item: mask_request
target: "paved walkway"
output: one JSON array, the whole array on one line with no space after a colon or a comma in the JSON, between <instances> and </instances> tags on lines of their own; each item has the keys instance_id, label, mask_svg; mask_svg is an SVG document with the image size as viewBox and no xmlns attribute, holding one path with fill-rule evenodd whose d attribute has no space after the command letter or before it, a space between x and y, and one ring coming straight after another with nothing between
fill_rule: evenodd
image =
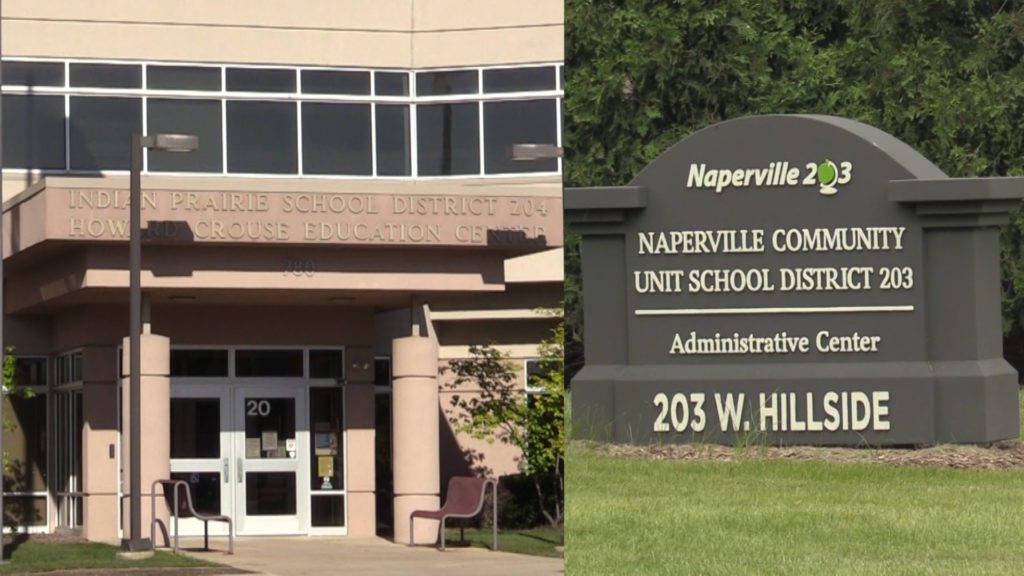
<instances>
[{"instance_id":1,"label":"paved walkway","mask_svg":"<svg viewBox=\"0 0 1024 576\"><path fill-rule=\"evenodd\" d=\"M235 539L235 555L227 555L225 538L211 538L212 552L202 552L202 540L182 539L182 545L188 555L262 574L280 576L301 575L305 576L347 574L386 576L415 574L420 575L471 576L483 575L532 576L558 575L563 573L563 560L492 551L481 548L455 548L442 552L430 547L409 547L395 544L383 539L360 539L325 537L304 537L298 538L254 537Z\"/></svg>"}]
</instances>

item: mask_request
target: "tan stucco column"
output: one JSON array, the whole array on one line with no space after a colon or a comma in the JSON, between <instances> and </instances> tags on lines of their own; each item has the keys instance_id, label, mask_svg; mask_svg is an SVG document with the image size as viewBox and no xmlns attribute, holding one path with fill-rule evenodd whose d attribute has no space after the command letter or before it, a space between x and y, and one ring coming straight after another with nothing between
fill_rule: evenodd
<instances>
[{"instance_id":1,"label":"tan stucco column","mask_svg":"<svg viewBox=\"0 0 1024 576\"><path fill-rule=\"evenodd\" d=\"M94 541L116 542L118 538L118 523L119 507L118 494L119 474L116 448L118 439L117 424L117 380L116 349L112 347L84 347L82 351L83 384L82 389L82 484L81 489L84 494L82 527L84 538Z\"/></svg>"},{"instance_id":2,"label":"tan stucco column","mask_svg":"<svg viewBox=\"0 0 1024 576\"><path fill-rule=\"evenodd\" d=\"M142 538L150 538L150 503L151 485L154 480L170 478L170 395L169 364L170 344L168 337L152 334L141 334L141 450ZM124 490L122 517L122 525L126 535L130 529L130 508L128 496L133 488L130 484L130 406L131 402L128 372L130 364L129 337L123 340L122 369L122 430L121 437L122 475ZM164 503L157 501L157 516L166 523L167 515ZM154 540L154 545L163 545L163 537Z\"/></svg>"},{"instance_id":3,"label":"tan stucco column","mask_svg":"<svg viewBox=\"0 0 1024 576\"><path fill-rule=\"evenodd\" d=\"M411 336L395 339L392 344L393 397L393 419L394 527L394 539L396 543L410 544L409 519L412 511L421 509L436 510L440 507L439 398L437 379L438 363L438 348L435 341L427 337ZM417 518L415 528L416 544L430 544L437 540L439 522Z\"/></svg>"},{"instance_id":4,"label":"tan stucco column","mask_svg":"<svg viewBox=\"0 0 1024 576\"><path fill-rule=\"evenodd\" d=\"M348 363L345 392L345 418L347 437L347 498L349 514L348 535L356 537L372 537L376 535L375 466L375 400L373 364L373 349L366 347L351 347L346 349Z\"/></svg>"}]
</instances>

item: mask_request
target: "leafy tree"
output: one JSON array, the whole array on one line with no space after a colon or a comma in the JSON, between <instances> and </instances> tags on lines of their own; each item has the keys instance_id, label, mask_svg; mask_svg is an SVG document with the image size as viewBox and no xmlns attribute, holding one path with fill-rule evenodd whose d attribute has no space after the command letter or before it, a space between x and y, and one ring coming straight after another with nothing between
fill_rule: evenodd
<instances>
[{"instance_id":1,"label":"leafy tree","mask_svg":"<svg viewBox=\"0 0 1024 576\"><path fill-rule=\"evenodd\" d=\"M31 398L35 396L35 392L31 388L18 386L17 360L14 354L14 347L7 347L5 352L2 371L2 380L3 392L6 397L18 396L24 398ZM12 489L8 480L17 474L16 463L10 459L9 453L5 450L3 454L3 472L5 476L4 491L11 491ZM17 530L19 526L19 519L5 510L3 514L5 527L10 530ZM3 421L4 431L11 432L17 429L17 424L4 417ZM0 410L4 410L4 406L0 405Z\"/></svg>"},{"instance_id":2,"label":"leafy tree","mask_svg":"<svg viewBox=\"0 0 1024 576\"><path fill-rule=\"evenodd\" d=\"M951 176L999 176L1024 174L1024 132L1018 128L1024 113L1024 0L719 0L566 0L566 97L565 132L567 186L622 185L673 143L699 129L729 118L768 113L816 113L850 117L881 128L916 148ZM1024 359L1024 217L1018 212L1003 232L1003 304L1007 357ZM578 251L572 237L567 239L567 317L570 355L579 348L576 338L580 338ZM580 359L570 356L567 366L579 365Z\"/></svg>"},{"instance_id":3,"label":"leafy tree","mask_svg":"<svg viewBox=\"0 0 1024 576\"><path fill-rule=\"evenodd\" d=\"M469 358L450 361L448 369L456 376L448 387L462 391L467 385L478 388L479 392L453 394L452 400L457 415L456 426L458 431L489 442L499 441L519 448L523 455L520 461L520 470L532 479L543 515L553 527L562 522L564 508L561 472L561 460L564 450L564 413L565 397L563 363L564 326L560 321L552 332L551 337L540 344L539 374L530 375L528 384L535 392L528 395L520 384L520 372L505 353L490 345L471 345Z\"/></svg>"}]
</instances>

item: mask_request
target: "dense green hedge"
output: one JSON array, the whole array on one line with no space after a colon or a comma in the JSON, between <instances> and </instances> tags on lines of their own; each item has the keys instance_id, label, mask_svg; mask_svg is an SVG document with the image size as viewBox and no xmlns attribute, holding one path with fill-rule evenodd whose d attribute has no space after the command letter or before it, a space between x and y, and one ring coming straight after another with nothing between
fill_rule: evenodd
<instances>
[{"instance_id":1,"label":"dense green hedge","mask_svg":"<svg viewBox=\"0 0 1024 576\"><path fill-rule=\"evenodd\" d=\"M703 127L725 119L764 113L821 113L849 117L877 126L915 147L951 176L1024 175L1024 1L1000 0L675 0L566 0L566 186L621 185L674 142ZM1024 356L1024 219L1019 212L1003 233L1003 306L1007 356L1013 361ZM579 367L582 335L579 307L578 252L574 238L567 238L567 368Z\"/></svg>"}]
</instances>

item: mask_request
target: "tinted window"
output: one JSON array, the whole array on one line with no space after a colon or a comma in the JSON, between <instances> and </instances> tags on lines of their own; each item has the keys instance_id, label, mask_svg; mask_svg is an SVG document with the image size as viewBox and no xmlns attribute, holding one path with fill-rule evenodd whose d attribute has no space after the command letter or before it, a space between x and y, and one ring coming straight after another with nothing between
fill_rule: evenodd
<instances>
[{"instance_id":1,"label":"tinted window","mask_svg":"<svg viewBox=\"0 0 1024 576\"><path fill-rule=\"evenodd\" d=\"M416 82L417 96L434 96L455 94L478 93L478 72L474 70L463 70L461 71L429 72L416 74Z\"/></svg>"},{"instance_id":2,"label":"tinted window","mask_svg":"<svg viewBox=\"0 0 1024 576\"><path fill-rule=\"evenodd\" d=\"M241 377L303 377L303 350L237 350L235 355L236 369L236 376Z\"/></svg>"},{"instance_id":3,"label":"tinted window","mask_svg":"<svg viewBox=\"0 0 1024 576\"><path fill-rule=\"evenodd\" d=\"M171 439L171 458L220 458L220 400L215 398L172 398L170 403L171 413L170 417Z\"/></svg>"},{"instance_id":4,"label":"tinted window","mask_svg":"<svg viewBox=\"0 0 1024 576\"><path fill-rule=\"evenodd\" d=\"M377 174L381 176L407 176L411 174L410 135L409 107L404 105L376 105L376 114Z\"/></svg>"},{"instance_id":5,"label":"tinted window","mask_svg":"<svg viewBox=\"0 0 1024 576\"><path fill-rule=\"evenodd\" d=\"M370 72L364 71L302 70L301 75L301 89L303 93L316 94L339 94L370 95Z\"/></svg>"},{"instance_id":6,"label":"tinted window","mask_svg":"<svg viewBox=\"0 0 1024 576\"><path fill-rule=\"evenodd\" d=\"M485 158L485 168L487 173L531 172L557 172L557 159L519 160L511 160L511 148L513 144L555 144L557 140L556 99L544 100L515 101L505 102L484 102Z\"/></svg>"},{"instance_id":7,"label":"tinted window","mask_svg":"<svg viewBox=\"0 0 1024 576\"><path fill-rule=\"evenodd\" d=\"M206 377L228 377L228 351L215 349L172 349L170 353L170 376L175 377L195 377L199 376Z\"/></svg>"},{"instance_id":8,"label":"tinted window","mask_svg":"<svg viewBox=\"0 0 1024 576\"><path fill-rule=\"evenodd\" d=\"M69 65L70 81L70 86L77 87L126 88L142 88L142 83L141 65L103 64L77 64L73 63Z\"/></svg>"},{"instance_id":9,"label":"tinted window","mask_svg":"<svg viewBox=\"0 0 1024 576\"><path fill-rule=\"evenodd\" d=\"M222 172L222 143L221 102L217 100L188 100L152 99L148 100L147 120L150 134L163 133L184 133L198 136L199 144L197 149L187 153L178 153L152 150L148 151L148 170L153 171L209 172Z\"/></svg>"},{"instance_id":10,"label":"tinted window","mask_svg":"<svg viewBox=\"0 0 1024 576\"><path fill-rule=\"evenodd\" d=\"M477 103L419 105L417 111L418 149L418 170L420 175L447 175L479 173L479 144L478 107Z\"/></svg>"},{"instance_id":11,"label":"tinted window","mask_svg":"<svg viewBox=\"0 0 1024 576\"><path fill-rule=\"evenodd\" d=\"M488 70L483 71L484 92L515 92L545 90L553 90L556 86L555 67L541 67L539 68L523 68Z\"/></svg>"},{"instance_id":12,"label":"tinted window","mask_svg":"<svg viewBox=\"0 0 1024 576\"><path fill-rule=\"evenodd\" d=\"M376 95L387 96L407 96L409 93L409 77L408 73L402 72L376 72L374 81Z\"/></svg>"},{"instance_id":13,"label":"tinted window","mask_svg":"<svg viewBox=\"0 0 1024 576\"><path fill-rule=\"evenodd\" d=\"M141 133L141 100L136 98L72 97L70 103L70 151L71 169L80 170L114 169L125 170L129 169L129 151L131 134Z\"/></svg>"},{"instance_id":14,"label":"tinted window","mask_svg":"<svg viewBox=\"0 0 1024 576\"><path fill-rule=\"evenodd\" d=\"M36 95L29 96L15 95L4 95L3 100L3 167L35 169L63 169L65 164L64 97Z\"/></svg>"},{"instance_id":15,"label":"tinted window","mask_svg":"<svg viewBox=\"0 0 1024 576\"><path fill-rule=\"evenodd\" d=\"M228 171L238 173L297 173L297 141L296 104L287 102L267 102L229 101L227 105L228 153Z\"/></svg>"},{"instance_id":16,"label":"tinted window","mask_svg":"<svg viewBox=\"0 0 1024 576\"><path fill-rule=\"evenodd\" d=\"M331 174L372 175L371 108L369 104L336 104L304 103L302 107L303 137L303 172L309 174Z\"/></svg>"},{"instance_id":17,"label":"tinted window","mask_svg":"<svg viewBox=\"0 0 1024 576\"><path fill-rule=\"evenodd\" d=\"M147 88L152 89L219 91L221 87L221 69L213 67L169 66L161 66L149 65L147 69Z\"/></svg>"},{"instance_id":18,"label":"tinted window","mask_svg":"<svg viewBox=\"0 0 1024 576\"><path fill-rule=\"evenodd\" d=\"M286 92L290 93L296 91L296 75L294 70L259 68L227 68L226 73L227 90L232 91L259 92Z\"/></svg>"},{"instance_id":19,"label":"tinted window","mask_svg":"<svg viewBox=\"0 0 1024 576\"><path fill-rule=\"evenodd\" d=\"M2 62L3 85L31 86L64 86L64 64L59 62Z\"/></svg>"},{"instance_id":20,"label":"tinted window","mask_svg":"<svg viewBox=\"0 0 1024 576\"><path fill-rule=\"evenodd\" d=\"M342 350L336 349L325 349L317 350L309 350L310 372L310 378L324 378L339 379L344 377L344 355Z\"/></svg>"}]
</instances>

